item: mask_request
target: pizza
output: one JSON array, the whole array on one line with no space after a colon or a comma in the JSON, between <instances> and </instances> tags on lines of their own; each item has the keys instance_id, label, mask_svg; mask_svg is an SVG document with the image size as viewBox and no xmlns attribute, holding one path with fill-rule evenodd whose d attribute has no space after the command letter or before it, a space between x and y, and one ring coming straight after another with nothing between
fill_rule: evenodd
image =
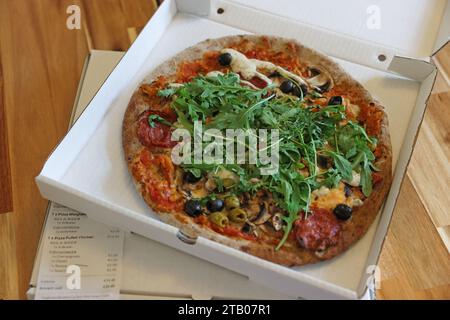
<instances>
[{"instance_id":1,"label":"pizza","mask_svg":"<svg viewBox=\"0 0 450 320\"><path fill-rule=\"evenodd\" d=\"M135 91L124 114L123 127L123 145L126 162L138 192L149 206L163 221L179 228L193 237L201 236L269 261L288 266L303 265L329 259L342 253L365 234L377 215L391 184L392 153L386 113L383 106L359 83L328 57L293 40L270 36L240 35L206 40L181 52L155 69Z\"/></svg>"}]
</instances>

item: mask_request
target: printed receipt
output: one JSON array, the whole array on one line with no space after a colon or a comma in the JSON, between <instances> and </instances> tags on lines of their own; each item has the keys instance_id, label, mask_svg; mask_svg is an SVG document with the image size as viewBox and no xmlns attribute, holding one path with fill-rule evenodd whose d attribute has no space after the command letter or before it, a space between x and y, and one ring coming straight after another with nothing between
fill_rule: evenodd
<instances>
[{"instance_id":1,"label":"printed receipt","mask_svg":"<svg viewBox=\"0 0 450 320\"><path fill-rule=\"evenodd\" d=\"M35 299L39 300L48 299L118 299L119 295L124 236L123 231L110 227L89 219L86 215L52 202L51 202L42 240L42 248L41 263L38 278Z\"/></svg>"}]
</instances>

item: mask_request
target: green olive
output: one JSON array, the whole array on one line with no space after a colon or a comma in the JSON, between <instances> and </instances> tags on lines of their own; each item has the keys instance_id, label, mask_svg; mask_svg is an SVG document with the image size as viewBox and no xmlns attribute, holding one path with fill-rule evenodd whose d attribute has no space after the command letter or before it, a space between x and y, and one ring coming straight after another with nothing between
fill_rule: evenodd
<instances>
[{"instance_id":1,"label":"green olive","mask_svg":"<svg viewBox=\"0 0 450 320\"><path fill-rule=\"evenodd\" d=\"M228 217L229 217L231 221L239 223L244 222L247 220L247 216L246 212L242 209L238 208L233 208L229 213Z\"/></svg>"},{"instance_id":2,"label":"green olive","mask_svg":"<svg viewBox=\"0 0 450 320\"><path fill-rule=\"evenodd\" d=\"M233 195L225 198L225 206L227 209L231 209L240 207L240 202L238 197L234 195Z\"/></svg>"},{"instance_id":3,"label":"green olive","mask_svg":"<svg viewBox=\"0 0 450 320\"><path fill-rule=\"evenodd\" d=\"M228 217L222 212L214 212L209 215L209 218L212 222L220 227L225 227L229 222Z\"/></svg>"},{"instance_id":4,"label":"green olive","mask_svg":"<svg viewBox=\"0 0 450 320\"><path fill-rule=\"evenodd\" d=\"M229 188L233 187L236 183L234 179L230 178L224 178L222 181L223 185L225 188Z\"/></svg>"}]
</instances>

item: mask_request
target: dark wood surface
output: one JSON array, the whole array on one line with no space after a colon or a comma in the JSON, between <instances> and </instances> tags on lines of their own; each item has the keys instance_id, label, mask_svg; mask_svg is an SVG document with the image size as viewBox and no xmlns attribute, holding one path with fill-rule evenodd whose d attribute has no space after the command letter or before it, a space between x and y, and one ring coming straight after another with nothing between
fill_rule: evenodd
<instances>
[{"instance_id":1,"label":"dark wood surface","mask_svg":"<svg viewBox=\"0 0 450 320\"><path fill-rule=\"evenodd\" d=\"M3 87L4 85L1 61L0 59L0 214L11 212L13 208L12 192L11 181L11 175L9 155L9 147L7 134L6 121L5 105L4 100Z\"/></svg>"},{"instance_id":2,"label":"dark wood surface","mask_svg":"<svg viewBox=\"0 0 450 320\"><path fill-rule=\"evenodd\" d=\"M156 9L156 1L148 0L0 0L0 193L0 231L0 299L25 298L47 203L40 195L34 181L51 151L65 134L84 61L90 49L125 50L130 46L130 37L146 23ZM378 292L380 298L450 298L450 284L449 257L428 215L420 197L408 176L405 180L381 257L382 285ZM82 30L68 30L66 26L66 7L75 3L81 7ZM438 85L441 91L448 91L448 83L442 76Z\"/></svg>"}]
</instances>

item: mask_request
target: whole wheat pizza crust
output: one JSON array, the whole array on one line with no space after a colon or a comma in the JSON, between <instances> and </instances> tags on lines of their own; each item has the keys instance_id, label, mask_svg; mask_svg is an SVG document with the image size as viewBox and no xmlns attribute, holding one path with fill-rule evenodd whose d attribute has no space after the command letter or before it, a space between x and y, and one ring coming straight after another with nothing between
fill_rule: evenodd
<instances>
[{"instance_id":1,"label":"whole wheat pizza crust","mask_svg":"<svg viewBox=\"0 0 450 320\"><path fill-rule=\"evenodd\" d=\"M376 108L384 112L381 127L381 133L378 137L378 144L382 149L382 155L375 164L380 170L382 181L375 185L369 198L365 200L362 206L355 208L351 219L342 224L342 233L337 244L318 254L288 242L279 250L275 251L275 246L250 240L231 238L218 233L205 226L197 224L190 216L177 212L162 212L154 210L163 221L183 230L187 233L201 236L270 261L287 266L303 265L329 259L338 255L346 250L366 233L379 212L385 197L390 188L392 176L392 153L387 116L383 106L371 96L366 89L343 70L340 66L324 55L312 49L306 47L294 40L268 36L263 37L269 40L274 50L285 48L287 43L293 44L298 52L299 58L311 65L322 66L332 75L335 85L352 88L352 101L356 104L363 102L370 103ZM159 66L145 79L143 83L150 83L162 74L170 80L170 76L175 74L179 65L183 61L190 61L202 58L203 53L207 51L218 51L245 39L253 43L259 43L264 40L262 36L248 35L240 35L207 40L184 50ZM123 144L125 156L130 172L132 172L133 159L143 147L140 142L136 133L138 116L149 107L139 90L133 94L124 116L123 125ZM155 210L155 205L142 187L142 182L137 181L133 178L137 189L149 206Z\"/></svg>"}]
</instances>

